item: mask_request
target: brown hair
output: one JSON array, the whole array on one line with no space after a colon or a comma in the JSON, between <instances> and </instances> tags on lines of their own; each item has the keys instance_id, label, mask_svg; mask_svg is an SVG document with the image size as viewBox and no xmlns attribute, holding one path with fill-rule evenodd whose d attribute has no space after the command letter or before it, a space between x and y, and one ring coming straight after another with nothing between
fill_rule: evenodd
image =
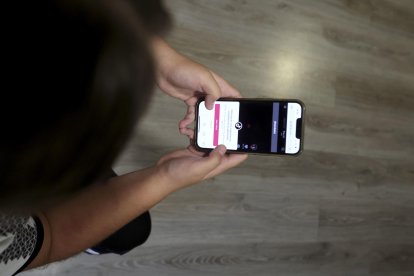
<instances>
[{"instance_id":1,"label":"brown hair","mask_svg":"<svg viewBox=\"0 0 414 276\"><path fill-rule=\"evenodd\" d=\"M110 167L127 140L137 120L145 111L154 83L154 67L148 44L149 37L164 30L170 19L159 1L55 1L21 1L3 5L3 10L10 16L7 20L11 27L2 40L7 41L5 61L2 65L7 67L6 83L2 85L8 89L2 93L0 116L2 131L0 139L0 206L38 203L42 200L77 190L96 181ZM152 2L150 10L143 2Z\"/></svg>"}]
</instances>

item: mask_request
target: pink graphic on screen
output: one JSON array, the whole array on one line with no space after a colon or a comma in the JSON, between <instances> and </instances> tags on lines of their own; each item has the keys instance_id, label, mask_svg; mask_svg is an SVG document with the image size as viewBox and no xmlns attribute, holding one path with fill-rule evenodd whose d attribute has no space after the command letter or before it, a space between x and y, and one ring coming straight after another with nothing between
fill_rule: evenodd
<instances>
[{"instance_id":1,"label":"pink graphic on screen","mask_svg":"<svg viewBox=\"0 0 414 276\"><path fill-rule=\"evenodd\" d=\"M216 146L218 145L219 137L220 118L220 104L215 104L214 124L213 141L213 145Z\"/></svg>"},{"instance_id":2,"label":"pink graphic on screen","mask_svg":"<svg viewBox=\"0 0 414 276\"><path fill-rule=\"evenodd\" d=\"M236 150L238 143L238 130L235 126L239 119L239 111L240 103L231 101L217 101L214 105L213 111L206 109L204 101L200 103L198 112L199 118L198 126L197 143L201 148L214 148L222 143L229 149Z\"/></svg>"}]
</instances>

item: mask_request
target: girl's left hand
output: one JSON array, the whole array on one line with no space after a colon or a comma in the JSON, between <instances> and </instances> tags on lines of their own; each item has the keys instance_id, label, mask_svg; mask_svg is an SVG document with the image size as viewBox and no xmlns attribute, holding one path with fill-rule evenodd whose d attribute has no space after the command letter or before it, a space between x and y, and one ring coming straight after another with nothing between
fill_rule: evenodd
<instances>
[{"instance_id":1,"label":"girl's left hand","mask_svg":"<svg viewBox=\"0 0 414 276\"><path fill-rule=\"evenodd\" d=\"M189 59L180 54L170 47L166 42L159 38L153 39L153 48L157 66L157 82L160 89L170 96L177 98L185 102L188 107L185 117L180 121L179 126L180 133L186 135L192 140L194 135L194 130L188 127L195 119L195 104L200 97L205 97L205 107L210 110L214 107L214 103L218 98L225 97L229 97L240 98L242 94L221 77L216 74L204 66Z\"/></svg>"}]
</instances>

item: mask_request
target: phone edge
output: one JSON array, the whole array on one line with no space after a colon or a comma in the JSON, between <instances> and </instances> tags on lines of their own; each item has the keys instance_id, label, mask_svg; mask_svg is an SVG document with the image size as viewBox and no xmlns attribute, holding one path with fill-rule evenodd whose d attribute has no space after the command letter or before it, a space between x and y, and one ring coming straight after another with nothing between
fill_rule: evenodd
<instances>
[{"instance_id":1,"label":"phone edge","mask_svg":"<svg viewBox=\"0 0 414 276\"><path fill-rule=\"evenodd\" d=\"M227 152L234 154L247 154L273 156L285 156L296 157L302 154L304 149L305 119L303 119L302 122L300 149L297 153L292 154L268 153L243 152L232 150L227 150ZM244 101L257 100L264 101L262 100L271 101L285 101L296 102L300 104L302 108L302 118L306 118L305 117L306 106L303 101L296 99L284 99L270 98L272 99L266 98L233 98L223 97L225 98L220 98L216 101ZM191 144L197 151L207 153L211 152L213 149L202 148L197 145L198 125L198 109L200 103L206 99L203 97L197 100L195 107L195 118L194 137L191 142Z\"/></svg>"}]
</instances>

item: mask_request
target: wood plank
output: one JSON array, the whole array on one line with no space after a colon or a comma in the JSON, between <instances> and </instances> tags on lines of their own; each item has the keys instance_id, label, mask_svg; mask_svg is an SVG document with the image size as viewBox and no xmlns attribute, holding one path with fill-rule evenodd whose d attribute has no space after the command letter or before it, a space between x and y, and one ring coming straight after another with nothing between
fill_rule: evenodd
<instances>
[{"instance_id":1,"label":"wood plank","mask_svg":"<svg viewBox=\"0 0 414 276\"><path fill-rule=\"evenodd\" d=\"M172 195L152 210L153 232L147 243L124 256L107 255L96 257L83 254L57 264L21 275L296 275L414 275L414 6L411 0L378 0L374 1L336 0L309 1L305 0L176 0L165 1L175 18L175 27L167 39L179 51L218 72L231 82L247 97L300 98L306 103L305 152L298 158L252 156L243 164L225 174ZM116 166L116 171L122 173L152 165L165 153L188 145L187 138L179 135L177 125L185 113L185 105L163 94L157 90L146 115L141 121Z\"/></svg>"}]
</instances>

